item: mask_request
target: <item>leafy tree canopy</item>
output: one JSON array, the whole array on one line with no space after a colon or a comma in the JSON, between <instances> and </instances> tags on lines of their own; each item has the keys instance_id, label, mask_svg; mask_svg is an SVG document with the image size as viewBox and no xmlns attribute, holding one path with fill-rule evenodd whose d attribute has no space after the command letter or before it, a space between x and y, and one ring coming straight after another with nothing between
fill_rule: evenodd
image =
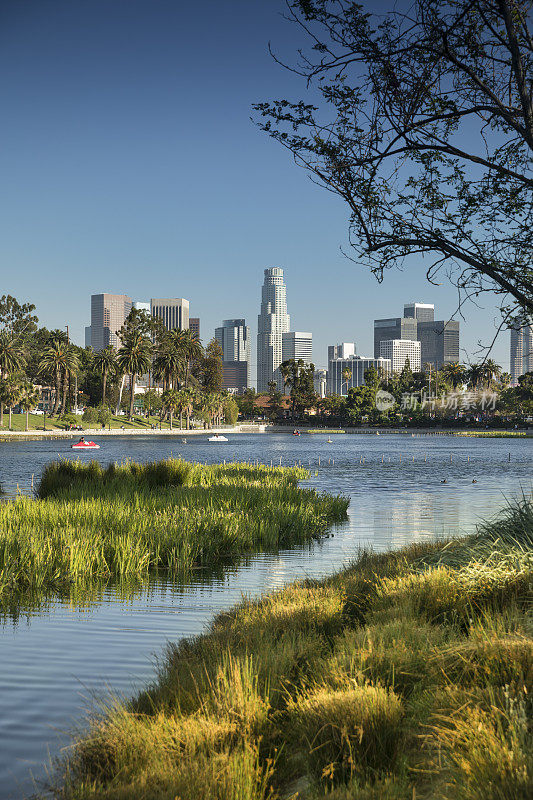
<instances>
[{"instance_id":1,"label":"leafy tree canopy","mask_svg":"<svg viewBox=\"0 0 533 800\"><path fill-rule=\"evenodd\" d=\"M289 67L304 78L309 92L308 102L282 100L256 104L258 125L290 151L298 164L307 170L315 182L344 199L350 210L350 239L358 261L364 260L380 281L389 267L402 265L406 258L418 253L428 260L427 278L434 282L442 269L463 293L471 297L488 290L498 294L505 323L516 309L533 312L532 217L533 187L532 157L533 153L533 55L532 0L417 0L384 14L373 14L370 0L364 7L347 0L287 0L288 17L299 27L310 47L299 50Z\"/></svg>"}]
</instances>

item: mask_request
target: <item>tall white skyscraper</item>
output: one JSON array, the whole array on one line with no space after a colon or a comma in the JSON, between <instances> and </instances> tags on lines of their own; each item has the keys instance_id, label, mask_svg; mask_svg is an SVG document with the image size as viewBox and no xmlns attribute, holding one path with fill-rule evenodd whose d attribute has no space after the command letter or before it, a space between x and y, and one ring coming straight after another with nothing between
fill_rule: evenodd
<instances>
[{"instance_id":1,"label":"tall white skyscraper","mask_svg":"<svg viewBox=\"0 0 533 800\"><path fill-rule=\"evenodd\" d=\"M257 392L267 391L269 381L276 380L279 389L283 390L283 383L278 368L283 359L283 334L289 332L290 326L290 318L287 313L286 288L283 278L283 269L279 268L264 269L264 281L262 289L261 310L258 317L257 354Z\"/></svg>"},{"instance_id":2,"label":"tall white skyscraper","mask_svg":"<svg viewBox=\"0 0 533 800\"><path fill-rule=\"evenodd\" d=\"M516 385L520 376L528 372L533 371L533 322L516 318L513 322L511 329L510 354L510 372L512 380L512 384Z\"/></svg>"}]
</instances>

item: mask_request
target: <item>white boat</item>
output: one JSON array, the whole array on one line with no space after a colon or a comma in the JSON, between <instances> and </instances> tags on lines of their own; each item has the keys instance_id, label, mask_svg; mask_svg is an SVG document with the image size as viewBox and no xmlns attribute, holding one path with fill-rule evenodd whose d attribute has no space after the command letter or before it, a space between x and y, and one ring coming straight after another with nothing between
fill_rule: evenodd
<instances>
[{"instance_id":1,"label":"white boat","mask_svg":"<svg viewBox=\"0 0 533 800\"><path fill-rule=\"evenodd\" d=\"M326 443L331 443L329 444L333 443L332 439L330 438L329 437Z\"/></svg>"},{"instance_id":2,"label":"white boat","mask_svg":"<svg viewBox=\"0 0 533 800\"><path fill-rule=\"evenodd\" d=\"M228 441L227 437L217 433L214 434L214 435L208 438L209 443L210 442L228 442Z\"/></svg>"}]
</instances>

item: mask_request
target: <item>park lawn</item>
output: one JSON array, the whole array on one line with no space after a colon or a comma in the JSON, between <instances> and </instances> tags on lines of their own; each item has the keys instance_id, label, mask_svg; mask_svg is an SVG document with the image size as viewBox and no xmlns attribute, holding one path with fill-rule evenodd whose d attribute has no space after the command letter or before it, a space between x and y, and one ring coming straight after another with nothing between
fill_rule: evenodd
<instances>
[{"instance_id":1,"label":"park lawn","mask_svg":"<svg viewBox=\"0 0 533 800\"><path fill-rule=\"evenodd\" d=\"M150 429L153 423L159 430L160 424L159 417L153 416L148 419L136 415L130 423L127 416L114 416L105 428L118 429ZM26 414L12 414L11 431L24 432L26 428ZM43 415L29 414L29 431L43 431L44 419ZM46 430L65 430L65 425L61 417L51 417L46 415ZM77 423L85 430L93 430L102 427L97 423L83 423L81 416L76 417ZM9 431L9 415L4 411L4 425L0 427L0 434L4 431ZM161 427L165 430L170 428L169 422L163 422ZM179 428L179 421L173 420L173 428Z\"/></svg>"}]
</instances>

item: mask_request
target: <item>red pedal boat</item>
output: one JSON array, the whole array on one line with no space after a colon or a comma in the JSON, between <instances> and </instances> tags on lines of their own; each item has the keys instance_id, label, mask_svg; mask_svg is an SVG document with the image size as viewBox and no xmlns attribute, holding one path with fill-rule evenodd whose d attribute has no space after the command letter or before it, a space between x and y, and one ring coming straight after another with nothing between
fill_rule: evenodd
<instances>
[{"instance_id":1,"label":"red pedal boat","mask_svg":"<svg viewBox=\"0 0 533 800\"><path fill-rule=\"evenodd\" d=\"M81 439L78 443L71 445L71 449L82 450L93 450L100 449L101 446L90 440Z\"/></svg>"}]
</instances>

